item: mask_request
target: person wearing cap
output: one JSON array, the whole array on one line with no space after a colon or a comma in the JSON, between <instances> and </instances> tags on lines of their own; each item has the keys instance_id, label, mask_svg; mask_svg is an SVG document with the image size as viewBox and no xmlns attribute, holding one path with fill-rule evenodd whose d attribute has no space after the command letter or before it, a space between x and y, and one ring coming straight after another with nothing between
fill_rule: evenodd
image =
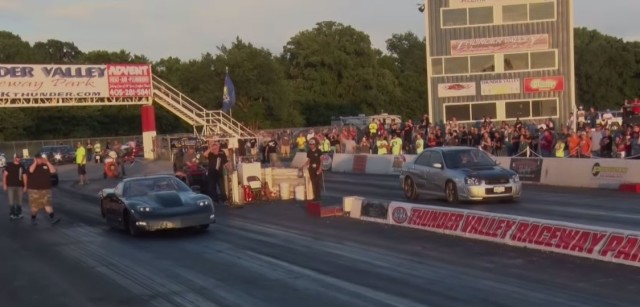
<instances>
[{"instance_id":1,"label":"person wearing cap","mask_svg":"<svg viewBox=\"0 0 640 307\"><path fill-rule=\"evenodd\" d=\"M49 220L52 225L60 221L60 218L56 218L54 212L52 204L51 178L51 174L56 173L55 167L40 153L36 154L34 163L29 168L29 172L27 188L31 210L31 221L33 225L37 225L36 217L40 210L44 209L49 216Z\"/></svg>"},{"instance_id":2,"label":"person wearing cap","mask_svg":"<svg viewBox=\"0 0 640 307\"><path fill-rule=\"evenodd\" d=\"M315 137L308 140L309 151L307 153L307 159L303 166L299 168L302 169L305 167L308 167L308 169L312 186L314 201L319 201L321 193L321 180L322 172L321 161L322 151L318 147L318 141Z\"/></svg>"},{"instance_id":3,"label":"person wearing cap","mask_svg":"<svg viewBox=\"0 0 640 307\"><path fill-rule=\"evenodd\" d=\"M21 160L22 156L19 154L15 154L14 157L13 162L6 165L3 172L3 190L7 192L8 198L8 203L10 207L10 219L12 220L19 219L23 217L22 213L23 193L26 192L27 176L27 169L22 165Z\"/></svg>"},{"instance_id":4,"label":"person wearing cap","mask_svg":"<svg viewBox=\"0 0 640 307\"><path fill-rule=\"evenodd\" d=\"M210 186L211 196L212 200L219 204L227 200L224 185L224 169L231 171L231 166L227 157L224 151L220 149L220 143L217 141L210 141L207 149L204 153L203 156L208 159L208 179Z\"/></svg>"}]
</instances>

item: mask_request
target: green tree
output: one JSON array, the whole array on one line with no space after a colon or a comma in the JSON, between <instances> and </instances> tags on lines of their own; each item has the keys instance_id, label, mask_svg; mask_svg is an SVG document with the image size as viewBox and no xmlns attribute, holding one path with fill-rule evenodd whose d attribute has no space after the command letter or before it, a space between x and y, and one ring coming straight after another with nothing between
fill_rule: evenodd
<instances>
[{"instance_id":1,"label":"green tree","mask_svg":"<svg viewBox=\"0 0 640 307\"><path fill-rule=\"evenodd\" d=\"M74 64L79 62L83 54L75 44L71 42L63 42L58 40L50 39L45 42L37 42L32 46L35 62L39 64Z\"/></svg>"},{"instance_id":2,"label":"green tree","mask_svg":"<svg viewBox=\"0 0 640 307\"><path fill-rule=\"evenodd\" d=\"M282 59L286 64L288 69L287 76L293 88L294 100L301 104L308 125L325 125L331 120L329 115L350 115L343 112L348 111L375 113L388 108L393 101L397 83L390 72L379 67L377 61L379 52L373 49L368 35L351 27L331 21L317 23L315 28L300 32L290 39L284 48Z\"/></svg>"}]
</instances>

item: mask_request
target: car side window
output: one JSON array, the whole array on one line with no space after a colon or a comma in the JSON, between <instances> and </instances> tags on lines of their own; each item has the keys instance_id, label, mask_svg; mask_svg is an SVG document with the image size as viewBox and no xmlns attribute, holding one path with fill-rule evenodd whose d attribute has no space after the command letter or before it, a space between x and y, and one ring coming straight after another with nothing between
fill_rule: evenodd
<instances>
[{"instance_id":1,"label":"car side window","mask_svg":"<svg viewBox=\"0 0 640 307\"><path fill-rule=\"evenodd\" d=\"M415 163L416 165L423 166L428 166L429 160L429 158L432 153L430 151L426 151L416 158Z\"/></svg>"},{"instance_id":2,"label":"car side window","mask_svg":"<svg viewBox=\"0 0 640 307\"><path fill-rule=\"evenodd\" d=\"M437 152L433 152L429 157L428 166L431 167L436 163L442 164L443 166L443 159L441 154Z\"/></svg>"}]
</instances>

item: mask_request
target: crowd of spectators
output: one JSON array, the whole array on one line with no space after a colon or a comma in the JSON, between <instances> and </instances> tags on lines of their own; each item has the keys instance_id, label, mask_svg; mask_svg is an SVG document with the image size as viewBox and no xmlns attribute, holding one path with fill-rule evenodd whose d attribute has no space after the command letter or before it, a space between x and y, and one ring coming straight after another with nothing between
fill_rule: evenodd
<instances>
[{"instance_id":1,"label":"crowd of spectators","mask_svg":"<svg viewBox=\"0 0 640 307\"><path fill-rule=\"evenodd\" d=\"M261 153L265 151L263 158L278 152L280 157L291 157L293 152L306 151L308 140L315 137L319 142L319 148L324 152L370 154L385 155L417 154L426 148L444 146L467 146L478 147L493 155L500 156L534 156L564 158L638 158L640 154L640 121L636 124L621 124L613 119L610 111L598 112L593 108L585 112L581 106L575 117L572 113L563 125L559 125L551 118L543 121L523 120L517 119L512 122L495 122L489 116L473 123L460 123L454 118L445 123L437 124L430 123L427 114L416 124L410 119L405 122L372 120L368 127L356 127L352 125L319 129L308 129L295 132L290 130L266 133L262 133L263 142L258 145ZM640 100L627 103L634 116L640 116Z\"/></svg>"}]
</instances>

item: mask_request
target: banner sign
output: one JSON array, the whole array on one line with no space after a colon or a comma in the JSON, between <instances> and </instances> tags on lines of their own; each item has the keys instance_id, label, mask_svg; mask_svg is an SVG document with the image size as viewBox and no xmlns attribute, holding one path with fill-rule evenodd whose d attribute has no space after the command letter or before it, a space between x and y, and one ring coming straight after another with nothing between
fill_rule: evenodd
<instances>
[{"instance_id":1,"label":"banner sign","mask_svg":"<svg viewBox=\"0 0 640 307\"><path fill-rule=\"evenodd\" d=\"M360 219L364 220L368 220L382 222L387 222L388 218L388 214L389 202L387 201L383 201L364 199L361 205Z\"/></svg>"},{"instance_id":2,"label":"banner sign","mask_svg":"<svg viewBox=\"0 0 640 307\"><path fill-rule=\"evenodd\" d=\"M0 64L0 98L18 99L41 98L103 98L126 97L152 97L151 66L146 64L122 64L88 65L11 65Z\"/></svg>"},{"instance_id":3,"label":"banner sign","mask_svg":"<svg viewBox=\"0 0 640 307\"><path fill-rule=\"evenodd\" d=\"M490 241L541 250L561 253L636 266L640 266L640 232L635 232L595 227L562 222L474 211L396 202L392 202L389 207L390 213L389 224Z\"/></svg>"},{"instance_id":4,"label":"banner sign","mask_svg":"<svg viewBox=\"0 0 640 307\"><path fill-rule=\"evenodd\" d=\"M488 6L492 6L498 2L498 0L449 0L449 7L452 8L476 7Z\"/></svg>"},{"instance_id":5,"label":"banner sign","mask_svg":"<svg viewBox=\"0 0 640 307\"><path fill-rule=\"evenodd\" d=\"M553 76L551 77L527 78L524 79L524 92L527 93L553 92L559 92L564 91L565 87L564 82L564 76Z\"/></svg>"},{"instance_id":6,"label":"banner sign","mask_svg":"<svg viewBox=\"0 0 640 307\"><path fill-rule=\"evenodd\" d=\"M519 176L521 181L527 182L531 182L540 183L541 179L543 160L542 158L522 158L512 157L510 164L510 169L516 172Z\"/></svg>"},{"instance_id":7,"label":"banner sign","mask_svg":"<svg viewBox=\"0 0 640 307\"><path fill-rule=\"evenodd\" d=\"M498 80L485 80L481 81L481 95L498 95L513 94L517 94L521 92L521 84L520 79L502 79Z\"/></svg>"},{"instance_id":8,"label":"banner sign","mask_svg":"<svg viewBox=\"0 0 640 307\"><path fill-rule=\"evenodd\" d=\"M438 97L443 98L448 97L471 96L476 96L476 84L473 82L469 82L467 83L448 83L438 84Z\"/></svg>"},{"instance_id":9,"label":"banner sign","mask_svg":"<svg viewBox=\"0 0 640 307\"><path fill-rule=\"evenodd\" d=\"M529 35L502 37L484 38L461 40L453 40L450 42L451 54L453 56L483 54L489 54L524 51L544 50L549 49L550 43L549 34L536 34L534 35Z\"/></svg>"}]
</instances>

